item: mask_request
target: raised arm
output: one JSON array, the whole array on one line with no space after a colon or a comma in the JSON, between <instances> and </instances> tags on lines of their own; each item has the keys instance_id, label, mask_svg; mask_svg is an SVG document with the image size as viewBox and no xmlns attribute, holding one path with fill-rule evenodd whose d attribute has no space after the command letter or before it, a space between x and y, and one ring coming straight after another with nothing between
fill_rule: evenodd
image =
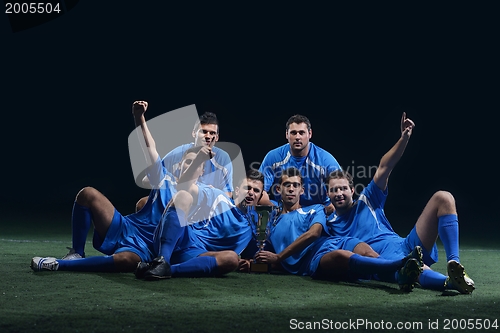
<instances>
[{"instance_id":1,"label":"raised arm","mask_svg":"<svg viewBox=\"0 0 500 333\"><path fill-rule=\"evenodd\" d=\"M387 186L388 181L390 174L397 163L400 159L404 152L407 144L412 133L412 131L415 126L414 122L410 119L406 117L406 113L403 112L401 120L401 136L394 146L381 158L378 168L375 174L373 179L375 183L381 190L385 190Z\"/></svg>"},{"instance_id":2,"label":"raised arm","mask_svg":"<svg viewBox=\"0 0 500 333\"><path fill-rule=\"evenodd\" d=\"M189 192L195 199L198 194L198 187L196 183L198 179L203 173L203 166L206 161L213 157L214 153L212 151L210 147L204 146L206 147L201 147L197 154L192 153L188 153L194 155L188 159L186 154L181 163L181 169L179 178L177 182L177 190L179 191L184 190Z\"/></svg>"},{"instance_id":3,"label":"raised arm","mask_svg":"<svg viewBox=\"0 0 500 333\"><path fill-rule=\"evenodd\" d=\"M140 127L142 132L145 144L145 151L148 167L155 163L159 156L157 151L155 142L150 132L146 123L144 115L147 109L148 105L147 101L135 101L132 107L132 111L136 127Z\"/></svg>"}]
</instances>

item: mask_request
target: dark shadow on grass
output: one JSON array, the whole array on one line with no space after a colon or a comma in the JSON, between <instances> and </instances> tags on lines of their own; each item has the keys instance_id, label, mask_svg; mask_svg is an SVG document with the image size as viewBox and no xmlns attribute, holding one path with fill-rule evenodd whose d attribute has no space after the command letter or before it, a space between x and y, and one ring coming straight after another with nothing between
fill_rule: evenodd
<instances>
[{"instance_id":1,"label":"dark shadow on grass","mask_svg":"<svg viewBox=\"0 0 500 333\"><path fill-rule=\"evenodd\" d=\"M429 322L439 320L442 328L444 318L485 319L492 321L498 317L498 293L495 289L466 295L446 293L453 297L442 297L446 294L418 288L406 295L398 290L398 285L375 281L335 282L288 275L232 273L222 278L176 278L153 282L137 280L132 273L80 273L62 271L25 274L21 277L26 280L13 290L10 286L3 291L4 308L0 315L0 330L6 332L23 331L54 332L54 323L66 332L84 331L105 332L239 332L290 332L290 319L305 322L319 322L326 319L335 323L360 319L374 321L423 323L421 328L415 327L406 331L423 332L428 328ZM15 274L11 279L19 280L20 274Z\"/></svg>"},{"instance_id":2,"label":"dark shadow on grass","mask_svg":"<svg viewBox=\"0 0 500 333\"><path fill-rule=\"evenodd\" d=\"M187 284L191 286L194 286L202 281L213 281L211 283L220 284L229 283L231 280L238 281L237 277L233 275L228 275L213 277L198 277L194 278L188 277L181 277L149 281L142 279L137 279L133 273L84 273L87 274L93 274L110 281L116 283L126 286L140 289L146 291L155 292L160 288L164 291L172 290L178 291L179 286L181 285L185 286Z\"/></svg>"},{"instance_id":3,"label":"dark shadow on grass","mask_svg":"<svg viewBox=\"0 0 500 333\"><path fill-rule=\"evenodd\" d=\"M462 294L460 292L451 290L445 290L447 291L443 291L440 295L437 296L442 297L450 297L461 296Z\"/></svg>"},{"instance_id":4,"label":"dark shadow on grass","mask_svg":"<svg viewBox=\"0 0 500 333\"><path fill-rule=\"evenodd\" d=\"M337 280L315 279L309 279L315 283L326 284L324 285L330 284L334 284L359 288L363 288L375 290L381 290L386 292L389 294L408 294L408 292L403 291L399 289L398 285L384 282L368 280L361 280L345 281Z\"/></svg>"},{"instance_id":5,"label":"dark shadow on grass","mask_svg":"<svg viewBox=\"0 0 500 333\"><path fill-rule=\"evenodd\" d=\"M151 332L290 332L290 323L292 318L298 322L320 322L324 319L336 323L363 320L363 324L383 321L392 323L401 322L424 325L412 327L406 331L425 331L429 321L440 320L442 328L444 318L478 318L494 320L498 314L492 307L494 299L483 299L482 304L475 304L473 310L464 302L451 304L445 300L406 299L404 303L394 296L370 302L356 298L366 294L357 290L351 291L348 297L337 299L332 298L315 301L319 295L312 295L311 300L293 299L289 302L272 301L264 297L244 297L230 298L226 294L222 300L215 294L203 298L193 297L191 291L188 297L171 297L157 290L154 296L143 295L129 296L133 303L127 299L117 307L111 303L101 302L102 309L65 313L52 313L50 317L32 314L18 320L11 320L7 329L17 326L23 328L36 327L40 331L52 329L54 321L72 331L85 327L87 331L104 332L108 326L112 331L140 329ZM363 326L356 329L367 331L367 327ZM344 287L358 287L347 283ZM202 278L213 282L214 279ZM150 284L158 286L157 282Z\"/></svg>"}]
</instances>

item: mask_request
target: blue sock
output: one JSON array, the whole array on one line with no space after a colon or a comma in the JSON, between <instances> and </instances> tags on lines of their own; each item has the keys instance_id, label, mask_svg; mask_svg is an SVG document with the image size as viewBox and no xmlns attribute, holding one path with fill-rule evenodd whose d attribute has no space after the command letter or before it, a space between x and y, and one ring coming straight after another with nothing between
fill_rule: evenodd
<instances>
[{"instance_id":1,"label":"blue sock","mask_svg":"<svg viewBox=\"0 0 500 333\"><path fill-rule=\"evenodd\" d=\"M384 259L380 257L375 258L362 256L357 254L355 254L350 257L349 264L350 271L353 273L362 274L381 274L385 273L394 272L401 268L403 265L403 259L391 260Z\"/></svg>"},{"instance_id":2,"label":"blue sock","mask_svg":"<svg viewBox=\"0 0 500 333\"><path fill-rule=\"evenodd\" d=\"M216 258L211 256L198 256L200 257L193 258L183 263L177 264L171 266L172 277L208 277L217 275L217 271L218 273Z\"/></svg>"},{"instance_id":3,"label":"blue sock","mask_svg":"<svg viewBox=\"0 0 500 333\"><path fill-rule=\"evenodd\" d=\"M58 259L59 266L58 271L67 271L90 272L116 272L113 256L96 256L82 259L68 260L62 260Z\"/></svg>"},{"instance_id":4,"label":"blue sock","mask_svg":"<svg viewBox=\"0 0 500 333\"><path fill-rule=\"evenodd\" d=\"M419 278L419 282L422 287L423 288L441 291L445 290L444 286L447 276L444 275L438 272L428 269L424 269Z\"/></svg>"},{"instance_id":5,"label":"blue sock","mask_svg":"<svg viewBox=\"0 0 500 333\"><path fill-rule=\"evenodd\" d=\"M455 260L460 263L459 252L459 232L458 219L457 215L453 214L447 214L439 217L438 224L438 233L441 240L444 246L446 255L448 260Z\"/></svg>"},{"instance_id":6,"label":"blue sock","mask_svg":"<svg viewBox=\"0 0 500 333\"><path fill-rule=\"evenodd\" d=\"M398 278L399 270L398 270L394 272L379 273L373 275L372 278L374 280L392 283L396 283L398 282Z\"/></svg>"},{"instance_id":7,"label":"blue sock","mask_svg":"<svg viewBox=\"0 0 500 333\"><path fill-rule=\"evenodd\" d=\"M90 229L92 220L91 215L90 209L79 204L75 201L73 206L72 215L72 245L76 253L80 254L83 257L85 257L84 249L88 233Z\"/></svg>"},{"instance_id":8,"label":"blue sock","mask_svg":"<svg viewBox=\"0 0 500 333\"><path fill-rule=\"evenodd\" d=\"M184 227L181 227L180 220L184 220L184 212L181 210L176 210L175 207L169 207L166 212L162 217L160 232L160 242L158 251L159 255L163 256L166 262L170 263L170 259L172 254L179 239L184 231Z\"/></svg>"}]
</instances>

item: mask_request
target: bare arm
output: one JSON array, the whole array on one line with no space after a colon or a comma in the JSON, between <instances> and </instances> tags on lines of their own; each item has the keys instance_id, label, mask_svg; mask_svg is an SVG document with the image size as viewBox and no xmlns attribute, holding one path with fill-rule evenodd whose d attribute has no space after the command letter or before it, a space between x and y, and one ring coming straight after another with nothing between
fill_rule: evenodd
<instances>
[{"instance_id":1,"label":"bare arm","mask_svg":"<svg viewBox=\"0 0 500 333\"><path fill-rule=\"evenodd\" d=\"M202 147L199 151L196 156L188 167L182 173L179 177L177 184L177 190L183 190L188 191L195 199L198 194L198 186L196 182L199 176L196 175L196 173L202 171L203 164L212 157L214 153L212 151L210 147Z\"/></svg>"},{"instance_id":2,"label":"bare arm","mask_svg":"<svg viewBox=\"0 0 500 333\"><path fill-rule=\"evenodd\" d=\"M325 205L325 209L327 216L331 214L335 211L335 208L331 202L330 203L330 204L326 206Z\"/></svg>"},{"instance_id":3,"label":"bare arm","mask_svg":"<svg viewBox=\"0 0 500 333\"><path fill-rule=\"evenodd\" d=\"M136 127L140 127L142 132L146 148L146 158L150 160L148 160L148 165L154 164L159 156L157 151L155 142L149 130L145 120L144 113L147 111L148 103L144 101L135 101L132 107L132 111Z\"/></svg>"},{"instance_id":4,"label":"bare arm","mask_svg":"<svg viewBox=\"0 0 500 333\"><path fill-rule=\"evenodd\" d=\"M394 146L382 157L380 161L379 166L375 174L373 179L375 183L381 190L385 190L387 186L388 181L390 174L399 160L402 156L405 150L407 144L412 133L412 131L415 126L414 122L410 119L406 117L406 113L404 112L401 119L401 136Z\"/></svg>"},{"instance_id":5,"label":"bare arm","mask_svg":"<svg viewBox=\"0 0 500 333\"><path fill-rule=\"evenodd\" d=\"M270 200L269 194L265 191L263 191L260 200L258 201L258 205L274 206L273 205L273 204Z\"/></svg>"},{"instance_id":6,"label":"bare arm","mask_svg":"<svg viewBox=\"0 0 500 333\"><path fill-rule=\"evenodd\" d=\"M281 262L292 255L301 251L311 244L321 236L324 227L320 223L316 223L311 226L309 230L300 236L280 253L276 254L268 251L261 251L256 254L255 259L260 262L275 264Z\"/></svg>"}]
</instances>

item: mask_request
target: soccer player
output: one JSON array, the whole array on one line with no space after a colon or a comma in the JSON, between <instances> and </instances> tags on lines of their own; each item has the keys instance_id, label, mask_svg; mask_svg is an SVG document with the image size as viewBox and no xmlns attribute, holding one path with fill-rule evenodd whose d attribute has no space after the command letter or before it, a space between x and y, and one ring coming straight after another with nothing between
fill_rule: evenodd
<instances>
[{"instance_id":1,"label":"soccer player","mask_svg":"<svg viewBox=\"0 0 500 333\"><path fill-rule=\"evenodd\" d=\"M451 193L444 191L438 191L431 197L411 231L406 237L401 237L395 233L384 212L384 205L387 200L389 175L402 156L415 126L414 122L403 113L401 120L401 135L396 143L381 159L377 170L371 182L361 193L357 200L353 200L354 189L351 175L340 170L332 173L328 178L329 196L335 208L335 212L329 217L328 226L332 233L339 236L354 237L364 241L383 257L388 259L407 254L416 246L421 246L423 253L424 269L418 280L421 287L438 290L453 289L465 294L471 293L474 289L474 281L469 278L460 262L459 251L459 230L457 212L454 198ZM448 261L447 265L448 277L429 268L438 258L436 240L438 235L443 243Z\"/></svg>"},{"instance_id":2,"label":"soccer player","mask_svg":"<svg viewBox=\"0 0 500 333\"><path fill-rule=\"evenodd\" d=\"M221 275L233 271L238 267L239 261L238 255L246 248L252 238L252 229L249 223L250 214L256 212L247 210L247 206L255 206L260 199L263 189L263 175L255 170L249 170L246 176L235 190L235 201L230 200L224 192L218 189L196 182L196 175L192 175L189 169L183 172L178 184L183 184L173 199L174 203L167 210L158 228L156 241L158 257L151 263L141 263L136 272L136 277L148 280L155 280L173 277L200 277ZM199 153L192 159L191 168L202 165L209 151L210 147L198 147ZM196 146L187 151L197 150ZM178 200L181 195L183 200Z\"/></svg>"},{"instance_id":3,"label":"soccer player","mask_svg":"<svg viewBox=\"0 0 500 333\"><path fill-rule=\"evenodd\" d=\"M258 170L263 173L265 178L263 198L259 204L264 205L270 205L274 204L270 199L277 201L281 199L280 194L273 190L280 181L281 172L290 167L294 167L300 170L304 181L304 193L301 195L300 202L302 206L309 206L315 204L321 204L325 206L328 213L332 213L333 209L327 194L325 181L328 174L335 170L342 169L337 161L330 153L310 142L312 135L311 123L308 118L302 115L294 115L287 120L286 127L286 137L288 143L272 150L267 153Z\"/></svg>"},{"instance_id":4,"label":"soccer player","mask_svg":"<svg viewBox=\"0 0 500 333\"><path fill-rule=\"evenodd\" d=\"M92 187L84 187L77 195L73 206L72 219L72 239L73 247L68 254L61 259L50 257L33 257L30 267L35 271L47 270L99 272L133 272L140 261L150 261L155 257L153 239L156 228L164 211L176 190L174 177L166 171L157 152L155 143L147 126L144 115L149 104L144 101L137 101L133 103L132 110L136 126L140 127L145 143L144 149L152 164L148 167L148 176L154 186L143 209L136 213L125 216L121 215L104 195ZM85 258L85 244L92 222L94 226L93 247L105 255Z\"/></svg>"},{"instance_id":5,"label":"soccer player","mask_svg":"<svg viewBox=\"0 0 500 333\"><path fill-rule=\"evenodd\" d=\"M209 112L204 112L195 124L192 133L195 142L181 145L175 148L164 156L162 161L167 170L176 177L180 177L180 170L181 160L185 152L192 147L210 147L213 154L211 158L205 162L203 176L199 179L202 183L216 187L227 193L231 197L233 190L233 169L231 159L228 153L214 144L219 140L219 122L216 114ZM136 211L140 210L148 198L143 196L136 204ZM149 183L147 176L142 180L144 185L148 187Z\"/></svg>"},{"instance_id":6,"label":"soccer player","mask_svg":"<svg viewBox=\"0 0 500 333\"><path fill-rule=\"evenodd\" d=\"M389 260L382 259L366 244L355 238L349 237L330 237L327 233L325 209L323 205L319 204L308 206L301 206L299 199L304 190L300 171L292 167L284 170L280 183L277 188L282 198L282 211L280 215L271 219L270 243L274 249L274 253L270 251L259 251L254 258L259 262L271 264L280 264L287 271L292 274L320 278L350 279L360 277L368 277L372 274L395 274L402 275L399 281L410 279L415 280L421 270L420 265L421 256L418 248L410 256Z\"/></svg>"}]
</instances>

